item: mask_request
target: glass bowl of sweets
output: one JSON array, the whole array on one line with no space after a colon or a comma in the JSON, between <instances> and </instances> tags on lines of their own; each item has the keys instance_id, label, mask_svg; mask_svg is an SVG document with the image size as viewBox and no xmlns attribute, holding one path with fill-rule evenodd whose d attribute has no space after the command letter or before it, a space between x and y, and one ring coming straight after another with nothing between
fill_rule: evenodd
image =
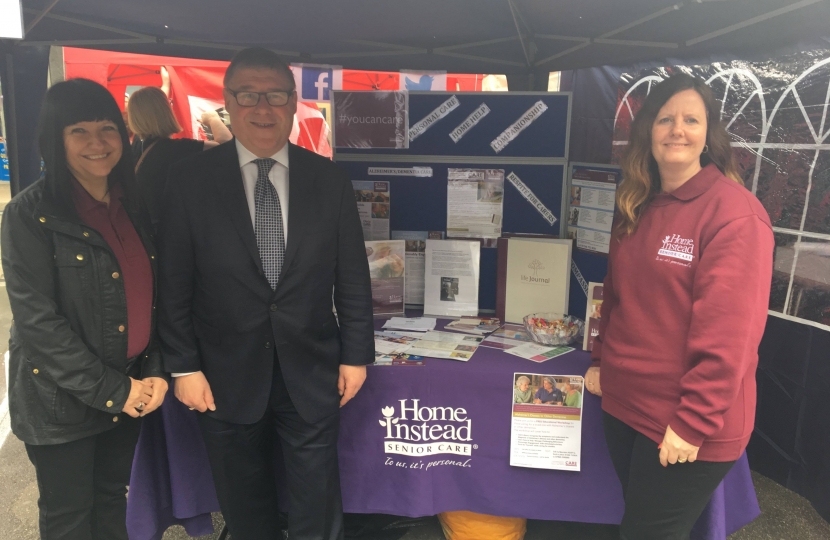
<instances>
[{"instance_id":1,"label":"glass bowl of sweets","mask_svg":"<svg viewBox=\"0 0 830 540\"><path fill-rule=\"evenodd\" d=\"M525 327L535 342L547 345L569 345L579 340L584 324L582 320L572 316L555 313L545 312L531 314L524 317L523 322Z\"/></svg>"}]
</instances>

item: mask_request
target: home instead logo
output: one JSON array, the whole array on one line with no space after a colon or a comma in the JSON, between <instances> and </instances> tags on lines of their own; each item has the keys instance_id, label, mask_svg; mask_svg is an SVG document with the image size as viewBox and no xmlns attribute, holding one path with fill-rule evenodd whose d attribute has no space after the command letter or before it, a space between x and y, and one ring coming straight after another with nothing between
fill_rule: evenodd
<instances>
[{"instance_id":1,"label":"home instead logo","mask_svg":"<svg viewBox=\"0 0 830 540\"><path fill-rule=\"evenodd\" d=\"M691 262L694 257L694 239L685 239L676 234L666 236L663 240L662 248L658 251L658 255L660 255L682 260Z\"/></svg>"},{"instance_id":2,"label":"home instead logo","mask_svg":"<svg viewBox=\"0 0 830 540\"><path fill-rule=\"evenodd\" d=\"M550 277L539 276L539 271L546 269L542 262L537 259L534 259L526 266L533 271L533 275L527 275L523 274L519 277L523 283L528 283L544 285L550 285Z\"/></svg>"},{"instance_id":3,"label":"home instead logo","mask_svg":"<svg viewBox=\"0 0 830 540\"><path fill-rule=\"evenodd\" d=\"M406 400L400 400L400 410L397 416L394 407L388 406L382 409L383 419L379 420L380 425L386 428L386 434L384 440L384 451L388 454L399 454L413 456L426 456L438 454L453 454L471 456L471 451L476 445L471 444L471 421L467 416L467 411L463 408L441 407L420 407L418 399Z\"/></svg>"}]
</instances>

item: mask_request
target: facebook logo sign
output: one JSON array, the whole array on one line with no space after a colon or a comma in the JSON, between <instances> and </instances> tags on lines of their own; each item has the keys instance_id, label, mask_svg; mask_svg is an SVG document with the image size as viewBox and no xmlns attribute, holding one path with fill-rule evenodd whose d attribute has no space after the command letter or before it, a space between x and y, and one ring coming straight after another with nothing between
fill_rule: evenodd
<instances>
[{"instance_id":1,"label":"facebook logo sign","mask_svg":"<svg viewBox=\"0 0 830 540\"><path fill-rule=\"evenodd\" d=\"M330 92L332 85L333 69L309 67L303 66L301 97L304 100L321 101L326 101L330 100Z\"/></svg>"}]
</instances>

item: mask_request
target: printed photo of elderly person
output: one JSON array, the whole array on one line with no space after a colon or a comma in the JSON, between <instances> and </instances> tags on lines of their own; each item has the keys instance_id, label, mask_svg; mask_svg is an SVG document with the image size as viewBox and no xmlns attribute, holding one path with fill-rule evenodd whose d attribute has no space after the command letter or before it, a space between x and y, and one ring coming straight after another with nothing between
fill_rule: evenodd
<instances>
[{"instance_id":1,"label":"printed photo of elderly person","mask_svg":"<svg viewBox=\"0 0 830 540\"><path fill-rule=\"evenodd\" d=\"M565 381L563 385L564 401L564 405L568 407L581 407L582 396L581 393L582 387L580 384L569 381Z\"/></svg>"},{"instance_id":2,"label":"printed photo of elderly person","mask_svg":"<svg viewBox=\"0 0 830 540\"><path fill-rule=\"evenodd\" d=\"M533 393L529 386L530 384L530 378L524 375L520 375L516 380L514 390L514 404L524 404L533 402Z\"/></svg>"}]
</instances>

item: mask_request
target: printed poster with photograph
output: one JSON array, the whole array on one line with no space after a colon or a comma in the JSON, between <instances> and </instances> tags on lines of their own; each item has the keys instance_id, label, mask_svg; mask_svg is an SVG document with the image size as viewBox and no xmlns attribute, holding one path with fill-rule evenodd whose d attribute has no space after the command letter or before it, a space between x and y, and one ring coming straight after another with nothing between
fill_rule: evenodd
<instances>
[{"instance_id":1,"label":"printed poster with photograph","mask_svg":"<svg viewBox=\"0 0 830 540\"><path fill-rule=\"evenodd\" d=\"M503 216L504 183L505 173L503 169L469 169L449 168L448 173L447 236L451 238L497 238L501 236Z\"/></svg>"},{"instance_id":2,"label":"printed poster with photograph","mask_svg":"<svg viewBox=\"0 0 830 540\"><path fill-rule=\"evenodd\" d=\"M589 166L573 165L569 193L568 231L569 237L576 240L576 247L582 250L607 254L609 250L614 215L616 191L621 172L616 167L603 165L602 167L616 170L603 170L593 169Z\"/></svg>"},{"instance_id":3,"label":"printed poster with photograph","mask_svg":"<svg viewBox=\"0 0 830 540\"><path fill-rule=\"evenodd\" d=\"M384 316L400 314L404 314L405 266L404 241L365 241L365 248L366 254L369 264L371 281L373 312L375 316Z\"/></svg>"},{"instance_id":4,"label":"printed poster with photograph","mask_svg":"<svg viewBox=\"0 0 830 540\"><path fill-rule=\"evenodd\" d=\"M390 183L385 181L352 181L365 241L380 240L388 240L390 236Z\"/></svg>"},{"instance_id":5,"label":"printed poster with photograph","mask_svg":"<svg viewBox=\"0 0 830 540\"><path fill-rule=\"evenodd\" d=\"M510 466L545 469L579 471L581 464L581 439L584 378L579 376L534 374L530 373L513 373Z\"/></svg>"},{"instance_id":6,"label":"printed poster with photograph","mask_svg":"<svg viewBox=\"0 0 830 540\"><path fill-rule=\"evenodd\" d=\"M478 302L480 251L481 247L479 241L447 240L426 240L425 296L424 315L459 317L478 315Z\"/></svg>"}]
</instances>

